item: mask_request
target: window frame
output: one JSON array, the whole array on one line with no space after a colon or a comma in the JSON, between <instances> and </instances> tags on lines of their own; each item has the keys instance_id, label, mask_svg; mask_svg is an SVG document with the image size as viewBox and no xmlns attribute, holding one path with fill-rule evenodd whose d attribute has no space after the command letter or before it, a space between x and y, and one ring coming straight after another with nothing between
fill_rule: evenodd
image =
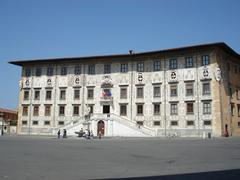
<instances>
[{"instance_id":1,"label":"window frame","mask_svg":"<svg viewBox=\"0 0 240 180\"><path fill-rule=\"evenodd\" d=\"M137 72L144 72L144 62L142 60L141 62L137 62Z\"/></svg>"},{"instance_id":2,"label":"window frame","mask_svg":"<svg viewBox=\"0 0 240 180\"><path fill-rule=\"evenodd\" d=\"M193 68L194 66L194 62L193 57L186 57L185 60L185 68Z\"/></svg>"},{"instance_id":3,"label":"window frame","mask_svg":"<svg viewBox=\"0 0 240 180\"><path fill-rule=\"evenodd\" d=\"M159 60L154 60L153 63L153 70L156 71L160 71L161 69L161 61Z\"/></svg>"},{"instance_id":4,"label":"window frame","mask_svg":"<svg viewBox=\"0 0 240 180\"><path fill-rule=\"evenodd\" d=\"M212 105L211 101L202 101L203 106L202 104L203 112L203 114L211 114L212 112Z\"/></svg>"},{"instance_id":5,"label":"window frame","mask_svg":"<svg viewBox=\"0 0 240 180\"><path fill-rule=\"evenodd\" d=\"M170 115L178 115L178 103L170 103Z\"/></svg>"},{"instance_id":6,"label":"window frame","mask_svg":"<svg viewBox=\"0 0 240 180\"><path fill-rule=\"evenodd\" d=\"M177 58L171 58L173 59L169 59L169 69L171 70L178 69L178 63Z\"/></svg>"}]
</instances>

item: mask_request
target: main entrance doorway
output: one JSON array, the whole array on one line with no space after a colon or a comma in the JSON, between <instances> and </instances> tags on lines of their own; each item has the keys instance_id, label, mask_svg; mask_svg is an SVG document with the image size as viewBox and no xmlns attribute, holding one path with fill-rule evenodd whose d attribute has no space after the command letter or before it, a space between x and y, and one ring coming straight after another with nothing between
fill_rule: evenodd
<instances>
[{"instance_id":1,"label":"main entrance doorway","mask_svg":"<svg viewBox=\"0 0 240 180\"><path fill-rule=\"evenodd\" d=\"M110 112L110 105L103 105L103 114L109 114Z\"/></svg>"},{"instance_id":2,"label":"main entrance doorway","mask_svg":"<svg viewBox=\"0 0 240 180\"><path fill-rule=\"evenodd\" d=\"M103 137L105 129L104 121L100 120L98 123L98 129L97 133L99 136L100 132Z\"/></svg>"}]
</instances>

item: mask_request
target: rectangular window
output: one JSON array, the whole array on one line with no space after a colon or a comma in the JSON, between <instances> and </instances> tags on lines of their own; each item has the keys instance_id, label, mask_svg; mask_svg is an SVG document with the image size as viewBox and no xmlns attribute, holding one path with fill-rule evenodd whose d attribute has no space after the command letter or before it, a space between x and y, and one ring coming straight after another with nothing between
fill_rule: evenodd
<instances>
[{"instance_id":1,"label":"rectangular window","mask_svg":"<svg viewBox=\"0 0 240 180\"><path fill-rule=\"evenodd\" d=\"M209 83L204 83L202 84L203 90L203 95L210 95L211 94L210 89L210 83L208 82Z\"/></svg>"},{"instance_id":2,"label":"rectangular window","mask_svg":"<svg viewBox=\"0 0 240 180\"><path fill-rule=\"evenodd\" d=\"M154 115L160 115L160 103L152 105L154 106Z\"/></svg>"},{"instance_id":3,"label":"rectangular window","mask_svg":"<svg viewBox=\"0 0 240 180\"><path fill-rule=\"evenodd\" d=\"M238 69L236 65L235 66L235 74L239 73L238 72Z\"/></svg>"},{"instance_id":4,"label":"rectangular window","mask_svg":"<svg viewBox=\"0 0 240 180\"><path fill-rule=\"evenodd\" d=\"M203 114L211 114L211 102L209 101L203 101Z\"/></svg>"},{"instance_id":5,"label":"rectangular window","mask_svg":"<svg viewBox=\"0 0 240 180\"><path fill-rule=\"evenodd\" d=\"M104 74L110 74L111 72L111 64L104 64Z\"/></svg>"},{"instance_id":6,"label":"rectangular window","mask_svg":"<svg viewBox=\"0 0 240 180\"><path fill-rule=\"evenodd\" d=\"M45 116L51 116L51 105L45 105Z\"/></svg>"},{"instance_id":7,"label":"rectangular window","mask_svg":"<svg viewBox=\"0 0 240 180\"><path fill-rule=\"evenodd\" d=\"M61 67L61 75L63 76L67 75L67 67Z\"/></svg>"},{"instance_id":8,"label":"rectangular window","mask_svg":"<svg viewBox=\"0 0 240 180\"><path fill-rule=\"evenodd\" d=\"M44 121L44 125L50 125L50 121Z\"/></svg>"},{"instance_id":9,"label":"rectangular window","mask_svg":"<svg viewBox=\"0 0 240 180\"><path fill-rule=\"evenodd\" d=\"M190 120L187 121L187 126L194 126L194 121Z\"/></svg>"},{"instance_id":10,"label":"rectangular window","mask_svg":"<svg viewBox=\"0 0 240 180\"><path fill-rule=\"evenodd\" d=\"M46 93L46 100L51 100L52 95L52 91L51 90L47 90Z\"/></svg>"},{"instance_id":11,"label":"rectangular window","mask_svg":"<svg viewBox=\"0 0 240 180\"><path fill-rule=\"evenodd\" d=\"M240 104L237 105L238 111L238 117L240 117Z\"/></svg>"},{"instance_id":12,"label":"rectangular window","mask_svg":"<svg viewBox=\"0 0 240 180\"><path fill-rule=\"evenodd\" d=\"M123 73L129 72L128 71L128 64L121 64L120 68L120 72Z\"/></svg>"},{"instance_id":13,"label":"rectangular window","mask_svg":"<svg viewBox=\"0 0 240 180\"><path fill-rule=\"evenodd\" d=\"M34 99L36 100L40 100L40 91L39 90L35 90L34 93Z\"/></svg>"},{"instance_id":14,"label":"rectangular window","mask_svg":"<svg viewBox=\"0 0 240 180\"><path fill-rule=\"evenodd\" d=\"M23 120L22 123L22 125L27 125L27 121Z\"/></svg>"},{"instance_id":15,"label":"rectangular window","mask_svg":"<svg viewBox=\"0 0 240 180\"><path fill-rule=\"evenodd\" d=\"M138 62L137 65L137 72L144 72L144 62Z\"/></svg>"},{"instance_id":16,"label":"rectangular window","mask_svg":"<svg viewBox=\"0 0 240 180\"><path fill-rule=\"evenodd\" d=\"M89 99L93 99L94 97L94 90L92 89L88 89L87 94L87 98Z\"/></svg>"},{"instance_id":17,"label":"rectangular window","mask_svg":"<svg viewBox=\"0 0 240 180\"><path fill-rule=\"evenodd\" d=\"M186 84L186 96L192 96L194 95L193 91L194 93L193 88L193 84L191 83L192 84L188 83L190 84Z\"/></svg>"},{"instance_id":18,"label":"rectangular window","mask_svg":"<svg viewBox=\"0 0 240 180\"><path fill-rule=\"evenodd\" d=\"M170 114L173 115L177 115L178 113L178 104L176 103L171 103L170 106Z\"/></svg>"},{"instance_id":19,"label":"rectangular window","mask_svg":"<svg viewBox=\"0 0 240 180\"><path fill-rule=\"evenodd\" d=\"M231 115L234 116L234 104L231 104Z\"/></svg>"},{"instance_id":20,"label":"rectangular window","mask_svg":"<svg viewBox=\"0 0 240 180\"><path fill-rule=\"evenodd\" d=\"M89 106L90 110L90 114L92 114L94 111L94 105L92 104L87 105Z\"/></svg>"},{"instance_id":21,"label":"rectangular window","mask_svg":"<svg viewBox=\"0 0 240 180\"><path fill-rule=\"evenodd\" d=\"M92 75L95 74L95 65L91 64L93 65L88 65L88 74Z\"/></svg>"},{"instance_id":22,"label":"rectangular window","mask_svg":"<svg viewBox=\"0 0 240 180\"><path fill-rule=\"evenodd\" d=\"M193 58L192 57L189 57L185 58L185 67L188 68L192 68L193 66Z\"/></svg>"},{"instance_id":23,"label":"rectangular window","mask_svg":"<svg viewBox=\"0 0 240 180\"><path fill-rule=\"evenodd\" d=\"M30 68L26 68L25 71L25 77L30 77L31 75L31 69Z\"/></svg>"},{"instance_id":24,"label":"rectangular window","mask_svg":"<svg viewBox=\"0 0 240 180\"><path fill-rule=\"evenodd\" d=\"M79 114L79 106L73 106L73 114L74 116L78 116Z\"/></svg>"},{"instance_id":25,"label":"rectangular window","mask_svg":"<svg viewBox=\"0 0 240 180\"><path fill-rule=\"evenodd\" d=\"M227 63L227 67L229 72L231 71L231 68L230 63Z\"/></svg>"},{"instance_id":26,"label":"rectangular window","mask_svg":"<svg viewBox=\"0 0 240 180\"><path fill-rule=\"evenodd\" d=\"M58 125L64 125L64 121L58 121Z\"/></svg>"},{"instance_id":27,"label":"rectangular window","mask_svg":"<svg viewBox=\"0 0 240 180\"><path fill-rule=\"evenodd\" d=\"M120 105L120 116L127 116L127 105Z\"/></svg>"},{"instance_id":28,"label":"rectangular window","mask_svg":"<svg viewBox=\"0 0 240 180\"><path fill-rule=\"evenodd\" d=\"M80 98L80 89L74 89L74 98L75 100L79 100Z\"/></svg>"},{"instance_id":29,"label":"rectangular window","mask_svg":"<svg viewBox=\"0 0 240 180\"><path fill-rule=\"evenodd\" d=\"M138 104L137 107L137 115L143 115L143 104Z\"/></svg>"},{"instance_id":30,"label":"rectangular window","mask_svg":"<svg viewBox=\"0 0 240 180\"><path fill-rule=\"evenodd\" d=\"M210 126L211 125L211 121L209 120L204 120L203 124L207 126Z\"/></svg>"},{"instance_id":31,"label":"rectangular window","mask_svg":"<svg viewBox=\"0 0 240 180\"><path fill-rule=\"evenodd\" d=\"M28 106L23 106L22 116L23 115L24 116L28 116Z\"/></svg>"},{"instance_id":32,"label":"rectangular window","mask_svg":"<svg viewBox=\"0 0 240 180\"><path fill-rule=\"evenodd\" d=\"M39 116L39 106L34 106L33 109L33 116Z\"/></svg>"},{"instance_id":33,"label":"rectangular window","mask_svg":"<svg viewBox=\"0 0 240 180\"><path fill-rule=\"evenodd\" d=\"M160 97L161 95L160 90L160 86L157 86L153 87L154 94L153 92L154 97Z\"/></svg>"},{"instance_id":34,"label":"rectangular window","mask_svg":"<svg viewBox=\"0 0 240 180\"><path fill-rule=\"evenodd\" d=\"M173 97L177 97L178 96L177 91L177 85L170 85L170 96Z\"/></svg>"},{"instance_id":35,"label":"rectangular window","mask_svg":"<svg viewBox=\"0 0 240 180\"><path fill-rule=\"evenodd\" d=\"M210 64L210 60L209 55L205 55L201 56L201 58L203 67L204 66L209 65Z\"/></svg>"},{"instance_id":36,"label":"rectangular window","mask_svg":"<svg viewBox=\"0 0 240 180\"><path fill-rule=\"evenodd\" d=\"M60 90L60 100L65 100L66 98L66 90Z\"/></svg>"},{"instance_id":37,"label":"rectangular window","mask_svg":"<svg viewBox=\"0 0 240 180\"><path fill-rule=\"evenodd\" d=\"M127 88L121 88L120 91L120 99L127 99Z\"/></svg>"},{"instance_id":38,"label":"rectangular window","mask_svg":"<svg viewBox=\"0 0 240 180\"><path fill-rule=\"evenodd\" d=\"M29 100L29 91L24 91L24 100Z\"/></svg>"},{"instance_id":39,"label":"rectangular window","mask_svg":"<svg viewBox=\"0 0 240 180\"><path fill-rule=\"evenodd\" d=\"M171 126L178 126L178 121L171 121Z\"/></svg>"},{"instance_id":40,"label":"rectangular window","mask_svg":"<svg viewBox=\"0 0 240 180\"><path fill-rule=\"evenodd\" d=\"M38 125L38 121L33 121L32 124L34 125Z\"/></svg>"},{"instance_id":41,"label":"rectangular window","mask_svg":"<svg viewBox=\"0 0 240 180\"><path fill-rule=\"evenodd\" d=\"M170 59L169 64L169 69L177 69L177 59Z\"/></svg>"},{"instance_id":42,"label":"rectangular window","mask_svg":"<svg viewBox=\"0 0 240 180\"><path fill-rule=\"evenodd\" d=\"M47 70L47 76L53 76L53 67L48 67Z\"/></svg>"},{"instance_id":43,"label":"rectangular window","mask_svg":"<svg viewBox=\"0 0 240 180\"><path fill-rule=\"evenodd\" d=\"M153 65L154 72L155 71L160 71L161 65L161 64L160 60L154 60Z\"/></svg>"},{"instance_id":44,"label":"rectangular window","mask_svg":"<svg viewBox=\"0 0 240 180\"><path fill-rule=\"evenodd\" d=\"M75 75L80 75L81 73L81 67L82 66L78 65L76 67L75 65L75 70L74 71Z\"/></svg>"},{"instance_id":45,"label":"rectangular window","mask_svg":"<svg viewBox=\"0 0 240 180\"><path fill-rule=\"evenodd\" d=\"M42 73L42 69L40 68L36 68L36 74L34 74L38 77L41 76Z\"/></svg>"},{"instance_id":46,"label":"rectangular window","mask_svg":"<svg viewBox=\"0 0 240 180\"><path fill-rule=\"evenodd\" d=\"M143 96L144 92L143 87L137 87L137 98L143 98Z\"/></svg>"},{"instance_id":47,"label":"rectangular window","mask_svg":"<svg viewBox=\"0 0 240 180\"><path fill-rule=\"evenodd\" d=\"M161 125L160 121L154 121L153 124L155 126L161 126Z\"/></svg>"},{"instance_id":48,"label":"rectangular window","mask_svg":"<svg viewBox=\"0 0 240 180\"><path fill-rule=\"evenodd\" d=\"M192 102L187 102L186 105L186 113L189 114L194 114L194 103Z\"/></svg>"},{"instance_id":49,"label":"rectangular window","mask_svg":"<svg viewBox=\"0 0 240 180\"><path fill-rule=\"evenodd\" d=\"M138 121L135 123L139 126L142 126L143 125L143 121Z\"/></svg>"},{"instance_id":50,"label":"rectangular window","mask_svg":"<svg viewBox=\"0 0 240 180\"><path fill-rule=\"evenodd\" d=\"M65 114L65 106L59 106L59 116L64 116Z\"/></svg>"}]
</instances>

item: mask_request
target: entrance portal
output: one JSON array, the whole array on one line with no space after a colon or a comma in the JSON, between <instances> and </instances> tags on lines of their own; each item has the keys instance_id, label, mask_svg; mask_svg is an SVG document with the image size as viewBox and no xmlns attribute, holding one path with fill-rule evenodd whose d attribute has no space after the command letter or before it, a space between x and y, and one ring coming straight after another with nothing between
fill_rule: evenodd
<instances>
[{"instance_id":1,"label":"entrance portal","mask_svg":"<svg viewBox=\"0 0 240 180\"><path fill-rule=\"evenodd\" d=\"M103 105L103 114L109 114L110 112L110 106L108 105Z\"/></svg>"},{"instance_id":2,"label":"entrance portal","mask_svg":"<svg viewBox=\"0 0 240 180\"><path fill-rule=\"evenodd\" d=\"M98 129L97 133L99 136L100 132L102 137L104 134L105 128L104 121L100 120L98 123Z\"/></svg>"}]
</instances>

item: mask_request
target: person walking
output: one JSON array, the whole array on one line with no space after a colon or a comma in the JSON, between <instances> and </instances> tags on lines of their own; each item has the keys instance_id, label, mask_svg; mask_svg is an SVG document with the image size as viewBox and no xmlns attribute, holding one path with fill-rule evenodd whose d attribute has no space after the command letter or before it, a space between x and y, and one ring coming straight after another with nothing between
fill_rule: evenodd
<instances>
[{"instance_id":1,"label":"person walking","mask_svg":"<svg viewBox=\"0 0 240 180\"><path fill-rule=\"evenodd\" d=\"M65 128L63 131L63 138L67 138L67 130Z\"/></svg>"},{"instance_id":2,"label":"person walking","mask_svg":"<svg viewBox=\"0 0 240 180\"><path fill-rule=\"evenodd\" d=\"M60 128L57 133L58 137L59 140L60 138L61 133Z\"/></svg>"}]
</instances>

